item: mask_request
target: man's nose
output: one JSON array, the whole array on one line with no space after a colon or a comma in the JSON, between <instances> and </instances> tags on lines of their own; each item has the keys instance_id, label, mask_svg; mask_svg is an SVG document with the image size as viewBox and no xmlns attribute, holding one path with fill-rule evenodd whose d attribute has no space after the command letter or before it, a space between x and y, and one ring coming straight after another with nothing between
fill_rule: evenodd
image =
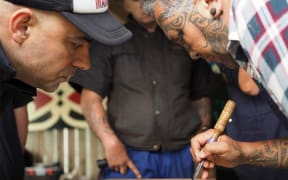
<instances>
[{"instance_id":1,"label":"man's nose","mask_svg":"<svg viewBox=\"0 0 288 180\"><path fill-rule=\"evenodd\" d=\"M89 47L86 47L82 49L78 52L76 57L73 57L77 59L74 59L73 66L81 70L87 70L89 69L91 65L90 62Z\"/></svg>"}]
</instances>

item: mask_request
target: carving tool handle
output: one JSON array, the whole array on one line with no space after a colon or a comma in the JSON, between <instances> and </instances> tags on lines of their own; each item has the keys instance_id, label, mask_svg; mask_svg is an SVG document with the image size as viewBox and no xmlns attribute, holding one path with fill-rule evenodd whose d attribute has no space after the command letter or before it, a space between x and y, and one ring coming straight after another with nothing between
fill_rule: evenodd
<instances>
[{"instance_id":1,"label":"carving tool handle","mask_svg":"<svg viewBox=\"0 0 288 180\"><path fill-rule=\"evenodd\" d=\"M220 135L221 134L223 133L233 112L236 106L236 103L234 101L230 100L228 100L225 105L214 127L214 132L212 136L207 143L214 142L215 142Z\"/></svg>"},{"instance_id":2,"label":"carving tool handle","mask_svg":"<svg viewBox=\"0 0 288 180\"><path fill-rule=\"evenodd\" d=\"M236 104L234 101L230 100L228 100L225 105L214 127L214 132L210 138L207 142L208 143L215 142L218 138L224 131L233 112L236 106ZM193 175L193 180L196 180L197 176L198 176L201 169L204 163L204 160L202 160L198 165L195 170L194 177Z\"/></svg>"}]
</instances>

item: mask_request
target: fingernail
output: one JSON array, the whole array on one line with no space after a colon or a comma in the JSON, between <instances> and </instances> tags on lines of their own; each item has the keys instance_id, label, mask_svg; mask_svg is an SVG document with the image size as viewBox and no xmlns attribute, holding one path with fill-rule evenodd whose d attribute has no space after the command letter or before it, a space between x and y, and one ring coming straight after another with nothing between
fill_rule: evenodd
<instances>
[{"instance_id":1,"label":"fingernail","mask_svg":"<svg viewBox=\"0 0 288 180\"><path fill-rule=\"evenodd\" d=\"M201 158L204 158L205 157L205 153L203 151L199 151L201 152L197 155Z\"/></svg>"},{"instance_id":2,"label":"fingernail","mask_svg":"<svg viewBox=\"0 0 288 180\"><path fill-rule=\"evenodd\" d=\"M140 175L138 175L137 178L140 179L143 177Z\"/></svg>"}]
</instances>

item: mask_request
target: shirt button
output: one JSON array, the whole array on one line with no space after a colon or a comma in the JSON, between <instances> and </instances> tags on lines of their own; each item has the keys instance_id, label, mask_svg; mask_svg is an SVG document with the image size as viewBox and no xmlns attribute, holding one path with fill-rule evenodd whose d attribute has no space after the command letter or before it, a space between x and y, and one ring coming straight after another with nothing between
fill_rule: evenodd
<instances>
[{"instance_id":1,"label":"shirt button","mask_svg":"<svg viewBox=\"0 0 288 180\"><path fill-rule=\"evenodd\" d=\"M157 83L156 79L155 81L154 79L152 82L153 85L156 85Z\"/></svg>"},{"instance_id":2,"label":"shirt button","mask_svg":"<svg viewBox=\"0 0 288 180\"><path fill-rule=\"evenodd\" d=\"M158 115L156 116L160 115L160 111L158 110L157 109L154 113L156 114L154 115Z\"/></svg>"},{"instance_id":3,"label":"shirt button","mask_svg":"<svg viewBox=\"0 0 288 180\"><path fill-rule=\"evenodd\" d=\"M153 145L153 150L159 150L160 148L160 146L158 145Z\"/></svg>"}]
</instances>

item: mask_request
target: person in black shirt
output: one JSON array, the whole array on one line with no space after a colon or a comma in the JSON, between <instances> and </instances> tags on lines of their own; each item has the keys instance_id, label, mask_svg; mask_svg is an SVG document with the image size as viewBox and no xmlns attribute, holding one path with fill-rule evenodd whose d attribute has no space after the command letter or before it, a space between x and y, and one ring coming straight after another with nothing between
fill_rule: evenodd
<instances>
[{"instance_id":1,"label":"person in black shirt","mask_svg":"<svg viewBox=\"0 0 288 180\"><path fill-rule=\"evenodd\" d=\"M192 61L182 47L169 41L151 18L144 14L140 6L140 0L124 0L124 7L130 15L126 27L134 33L132 39L119 46L110 47L97 43L92 44L93 51L91 55L93 59L92 68L87 72L78 71L71 81L73 86L79 85L84 88L81 93L81 104L84 115L93 130L102 142L109 167L104 168L104 178L133 178L137 177L150 178L192 178L194 166L190 152L190 138L202 129L206 129L210 124L210 100L208 96L211 89L208 84L211 80L210 67L205 61ZM108 108L106 113L102 102L105 97L108 97Z\"/></svg>"},{"instance_id":2,"label":"person in black shirt","mask_svg":"<svg viewBox=\"0 0 288 180\"><path fill-rule=\"evenodd\" d=\"M21 82L14 80L12 80L6 83L0 83L0 137L1 141L0 154L0 179L20 179L23 175L24 168L23 153L24 145L27 131L26 126L27 122L26 107L25 105L32 100L31 94L29 97L29 91L19 92L19 89L23 86Z\"/></svg>"},{"instance_id":3,"label":"person in black shirt","mask_svg":"<svg viewBox=\"0 0 288 180\"><path fill-rule=\"evenodd\" d=\"M25 104L32 100L32 96L36 94L36 88L40 88L50 92L55 90L61 82L67 81L74 73L78 69L86 70L90 67L89 56L89 46L92 39L106 44L113 45L121 43L131 37L131 33L109 14L107 3L94 6L90 5L96 1L87 1L77 0L73 1L49 0L31 0L27 1L19 0L0 0L0 90L0 180L19 180L23 179L24 172L23 159L23 147L26 137L27 125ZM21 121L20 116L24 117Z\"/></svg>"}]
</instances>

